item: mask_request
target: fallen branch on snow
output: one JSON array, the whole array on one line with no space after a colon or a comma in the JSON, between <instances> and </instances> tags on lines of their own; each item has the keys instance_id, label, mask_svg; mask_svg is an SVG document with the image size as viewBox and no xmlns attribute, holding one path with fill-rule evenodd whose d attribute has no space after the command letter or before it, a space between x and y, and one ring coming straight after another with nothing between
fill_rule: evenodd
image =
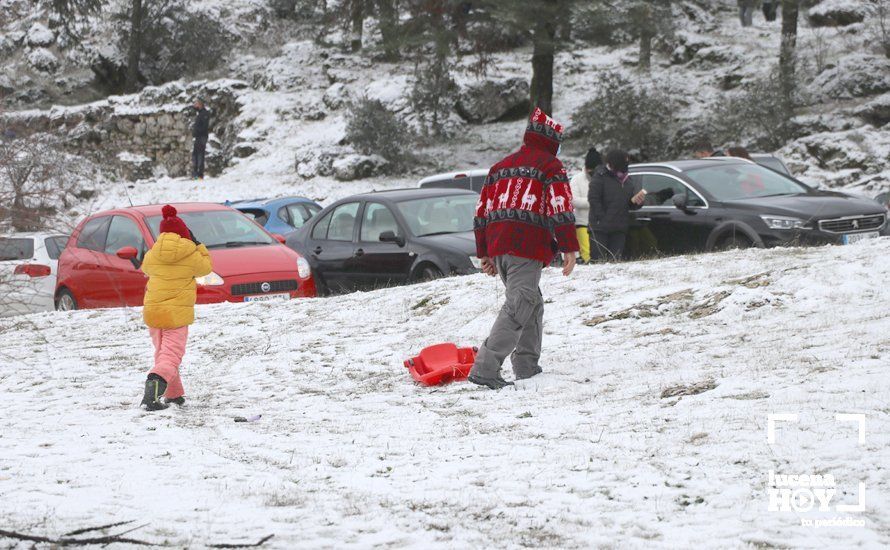
<instances>
[{"instance_id":1,"label":"fallen branch on snow","mask_svg":"<svg viewBox=\"0 0 890 550\"><path fill-rule=\"evenodd\" d=\"M238 544L240 543L230 544L225 543L223 544L213 544L207 545L211 548L223 548L227 549L238 548L249 548L262 546L264 544L269 540L274 537L274 534L265 537L256 543L250 544Z\"/></svg>"},{"instance_id":2,"label":"fallen branch on snow","mask_svg":"<svg viewBox=\"0 0 890 550\"><path fill-rule=\"evenodd\" d=\"M63 546L76 546L105 545L113 543L120 543L147 546L161 546L158 544L136 539L125 538L119 535L111 535L99 537L82 539L66 537L55 539L10 531L0 530L0 537L4 537L19 540ZM99 528L92 528L83 532L96 530Z\"/></svg>"}]
</instances>

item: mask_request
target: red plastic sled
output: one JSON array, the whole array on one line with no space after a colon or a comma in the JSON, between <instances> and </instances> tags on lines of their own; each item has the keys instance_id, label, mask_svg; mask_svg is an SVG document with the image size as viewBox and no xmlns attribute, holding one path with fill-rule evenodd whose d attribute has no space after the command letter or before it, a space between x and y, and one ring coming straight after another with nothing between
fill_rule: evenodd
<instances>
[{"instance_id":1,"label":"red plastic sled","mask_svg":"<svg viewBox=\"0 0 890 550\"><path fill-rule=\"evenodd\" d=\"M454 381L465 380L468 376L474 362L478 348L459 348L453 343L443 343L425 348L416 357L407 360L403 363L416 381L425 386L433 386L446 384Z\"/></svg>"}]
</instances>

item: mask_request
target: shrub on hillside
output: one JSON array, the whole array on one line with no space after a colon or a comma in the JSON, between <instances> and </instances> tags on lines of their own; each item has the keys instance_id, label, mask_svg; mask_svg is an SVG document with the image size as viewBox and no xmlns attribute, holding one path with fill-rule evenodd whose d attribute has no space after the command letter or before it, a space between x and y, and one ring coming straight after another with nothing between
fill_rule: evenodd
<instances>
[{"instance_id":1,"label":"shrub on hillside","mask_svg":"<svg viewBox=\"0 0 890 550\"><path fill-rule=\"evenodd\" d=\"M599 80L601 84L591 100L581 106L573 115L574 135L588 143L607 148L620 148L636 152L640 160L655 160L668 157L673 151L671 138L674 126L676 104L669 94L655 87L655 82L632 81L618 73L606 72Z\"/></svg>"},{"instance_id":2,"label":"shrub on hillside","mask_svg":"<svg viewBox=\"0 0 890 550\"><path fill-rule=\"evenodd\" d=\"M711 111L709 122L712 132L712 140L716 143L744 143L753 148L769 151L782 147L788 140L794 137L794 126L792 122L795 108L803 102L797 92L790 98L785 97L778 75L774 74L755 82L735 95L722 99Z\"/></svg>"},{"instance_id":3,"label":"shrub on hillside","mask_svg":"<svg viewBox=\"0 0 890 550\"><path fill-rule=\"evenodd\" d=\"M140 71L148 84L158 84L182 78L194 78L197 73L215 68L223 61L233 45L234 38L223 26L220 21L203 12L195 11L185 0L155 0L144 3L145 14L142 29L142 48ZM125 10L116 14L118 29L118 49L125 58L130 42L131 24L129 11Z\"/></svg>"},{"instance_id":4,"label":"shrub on hillside","mask_svg":"<svg viewBox=\"0 0 890 550\"><path fill-rule=\"evenodd\" d=\"M380 155L389 162L388 167L393 170L404 168L412 158L410 151L415 137L412 131L404 124L378 100L364 98L352 104L347 120L346 133L347 141L359 152L366 155Z\"/></svg>"}]
</instances>

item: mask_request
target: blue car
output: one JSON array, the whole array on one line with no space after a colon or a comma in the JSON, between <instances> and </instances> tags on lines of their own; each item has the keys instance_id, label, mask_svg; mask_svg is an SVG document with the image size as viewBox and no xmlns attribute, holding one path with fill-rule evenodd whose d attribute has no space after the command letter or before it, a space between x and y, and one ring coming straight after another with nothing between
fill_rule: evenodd
<instances>
[{"instance_id":1,"label":"blue car","mask_svg":"<svg viewBox=\"0 0 890 550\"><path fill-rule=\"evenodd\" d=\"M238 210L253 219L271 233L275 234L286 235L300 228L318 212L323 209L320 205L309 199L302 197L287 197L271 199L254 199L231 202L226 200L226 205Z\"/></svg>"}]
</instances>

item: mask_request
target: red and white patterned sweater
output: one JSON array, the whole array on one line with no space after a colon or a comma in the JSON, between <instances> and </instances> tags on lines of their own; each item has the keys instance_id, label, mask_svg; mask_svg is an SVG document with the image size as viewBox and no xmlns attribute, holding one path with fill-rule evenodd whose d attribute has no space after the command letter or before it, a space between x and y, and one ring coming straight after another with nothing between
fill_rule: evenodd
<instances>
[{"instance_id":1,"label":"red and white patterned sweater","mask_svg":"<svg viewBox=\"0 0 890 550\"><path fill-rule=\"evenodd\" d=\"M538 260L546 266L551 262L556 251L575 252L579 250L576 233L571 190L565 168L556 156L563 129L537 108L527 128L522 147L493 166L490 170L477 205L474 223L478 257L508 255Z\"/></svg>"}]
</instances>

